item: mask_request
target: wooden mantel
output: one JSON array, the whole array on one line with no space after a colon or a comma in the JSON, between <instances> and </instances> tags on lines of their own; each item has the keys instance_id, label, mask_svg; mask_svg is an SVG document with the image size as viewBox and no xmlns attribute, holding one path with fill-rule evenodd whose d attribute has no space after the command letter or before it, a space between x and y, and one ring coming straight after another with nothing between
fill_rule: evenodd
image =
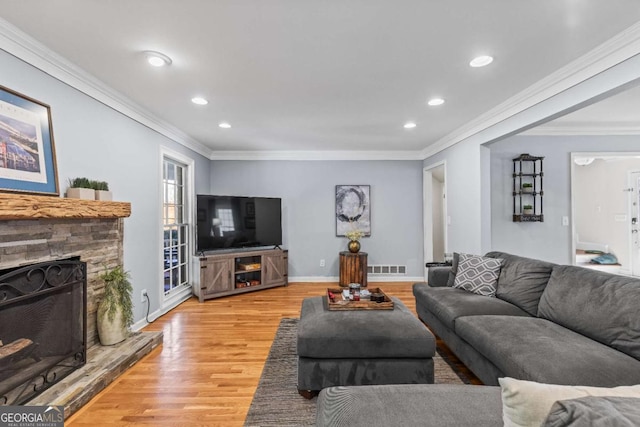
<instances>
[{"instance_id":1,"label":"wooden mantel","mask_svg":"<svg viewBox=\"0 0 640 427\"><path fill-rule=\"evenodd\" d=\"M46 196L6 193L0 193L0 220L51 219L96 218L122 218L129 217L131 213L131 204L127 202L111 202L62 198L55 196Z\"/></svg>"}]
</instances>

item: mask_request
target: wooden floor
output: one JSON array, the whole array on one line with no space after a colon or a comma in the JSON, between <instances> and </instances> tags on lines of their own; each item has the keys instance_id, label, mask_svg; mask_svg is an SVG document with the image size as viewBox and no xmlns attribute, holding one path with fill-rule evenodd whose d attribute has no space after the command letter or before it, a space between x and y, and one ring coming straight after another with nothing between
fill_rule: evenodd
<instances>
[{"instance_id":1,"label":"wooden floor","mask_svg":"<svg viewBox=\"0 0 640 427\"><path fill-rule=\"evenodd\" d=\"M163 330L165 343L135 365L69 419L64 425L77 427L102 425L135 426L142 425L165 426L242 426L254 393L280 319L286 317L298 317L302 300L307 297L322 295L331 284L325 283L304 283L222 298L200 303L194 297L151 324L144 330ZM388 294L400 298L415 314L415 303L410 283L375 283Z\"/></svg>"}]
</instances>

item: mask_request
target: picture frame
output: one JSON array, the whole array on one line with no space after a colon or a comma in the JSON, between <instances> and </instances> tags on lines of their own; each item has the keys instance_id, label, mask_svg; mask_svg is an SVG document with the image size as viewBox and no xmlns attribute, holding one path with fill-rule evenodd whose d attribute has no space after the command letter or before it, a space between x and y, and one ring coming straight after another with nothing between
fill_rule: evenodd
<instances>
[{"instance_id":1,"label":"picture frame","mask_svg":"<svg viewBox=\"0 0 640 427\"><path fill-rule=\"evenodd\" d=\"M246 205L246 212L247 216L251 217L255 216L255 206L254 202L247 202Z\"/></svg>"},{"instance_id":2,"label":"picture frame","mask_svg":"<svg viewBox=\"0 0 640 427\"><path fill-rule=\"evenodd\" d=\"M346 232L356 230L362 231L365 237L371 236L371 210L370 185L336 185L335 190L335 197L336 207L335 211L336 223L336 237L344 237Z\"/></svg>"},{"instance_id":3,"label":"picture frame","mask_svg":"<svg viewBox=\"0 0 640 427\"><path fill-rule=\"evenodd\" d=\"M9 192L41 194L55 196L59 195L58 179L51 113L48 105L0 85L0 191Z\"/></svg>"}]
</instances>

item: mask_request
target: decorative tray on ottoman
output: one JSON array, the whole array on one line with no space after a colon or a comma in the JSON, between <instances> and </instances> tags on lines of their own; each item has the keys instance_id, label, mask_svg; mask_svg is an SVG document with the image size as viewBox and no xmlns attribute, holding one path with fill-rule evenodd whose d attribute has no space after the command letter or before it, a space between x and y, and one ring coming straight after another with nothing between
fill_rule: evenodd
<instances>
[{"instance_id":1,"label":"decorative tray on ottoman","mask_svg":"<svg viewBox=\"0 0 640 427\"><path fill-rule=\"evenodd\" d=\"M344 288L340 289L336 288L327 289L326 297L328 305L328 310L335 311L360 310L394 310L394 302L379 288L369 288L370 295L377 294L381 294L382 302L371 301L371 296L361 297L360 301L355 301L345 298L343 295ZM331 298L331 294L333 295L333 299Z\"/></svg>"}]
</instances>

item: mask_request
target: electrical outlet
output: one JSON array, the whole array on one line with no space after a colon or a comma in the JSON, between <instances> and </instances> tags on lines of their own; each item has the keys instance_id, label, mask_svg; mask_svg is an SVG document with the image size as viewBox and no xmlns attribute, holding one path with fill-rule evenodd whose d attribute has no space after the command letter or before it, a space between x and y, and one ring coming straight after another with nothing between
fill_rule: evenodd
<instances>
[{"instance_id":1,"label":"electrical outlet","mask_svg":"<svg viewBox=\"0 0 640 427\"><path fill-rule=\"evenodd\" d=\"M141 303L144 303L148 297L147 290L145 289L144 288L141 292Z\"/></svg>"},{"instance_id":2,"label":"electrical outlet","mask_svg":"<svg viewBox=\"0 0 640 427\"><path fill-rule=\"evenodd\" d=\"M320 267L325 267L326 263L325 264L325 259L321 259L320 262Z\"/></svg>"},{"instance_id":3,"label":"electrical outlet","mask_svg":"<svg viewBox=\"0 0 640 427\"><path fill-rule=\"evenodd\" d=\"M562 216L562 226L569 226L569 217L567 216Z\"/></svg>"}]
</instances>

